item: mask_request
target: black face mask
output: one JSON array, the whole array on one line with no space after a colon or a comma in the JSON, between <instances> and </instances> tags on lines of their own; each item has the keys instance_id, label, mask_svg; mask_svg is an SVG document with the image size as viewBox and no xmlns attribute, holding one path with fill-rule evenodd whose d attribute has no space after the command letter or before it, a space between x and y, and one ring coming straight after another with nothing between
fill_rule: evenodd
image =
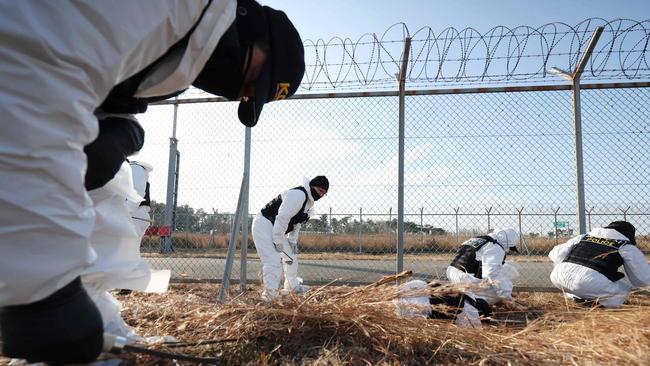
<instances>
[{"instance_id":1,"label":"black face mask","mask_svg":"<svg viewBox=\"0 0 650 366\"><path fill-rule=\"evenodd\" d=\"M311 194L314 200L314 201L318 201L322 196L318 194L318 192L314 189L315 188L310 186L310 188Z\"/></svg>"},{"instance_id":2,"label":"black face mask","mask_svg":"<svg viewBox=\"0 0 650 366\"><path fill-rule=\"evenodd\" d=\"M236 24L232 24L220 40L216 48L192 85L198 88L215 95L222 96L230 100L237 100L244 79L243 68L246 61L246 57L252 57L251 52L247 52L248 47L240 45L240 42Z\"/></svg>"}]
</instances>

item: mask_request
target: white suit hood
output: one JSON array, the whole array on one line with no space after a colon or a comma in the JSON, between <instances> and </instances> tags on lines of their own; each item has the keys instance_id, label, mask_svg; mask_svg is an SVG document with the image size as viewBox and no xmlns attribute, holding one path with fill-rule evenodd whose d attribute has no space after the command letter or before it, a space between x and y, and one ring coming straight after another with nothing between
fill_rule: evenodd
<instances>
[{"instance_id":1,"label":"white suit hood","mask_svg":"<svg viewBox=\"0 0 650 366\"><path fill-rule=\"evenodd\" d=\"M315 202L311 192L310 184L311 178L307 177L303 177L303 186L307 192L308 199L311 204L308 204L308 206L313 206L314 202Z\"/></svg>"},{"instance_id":2,"label":"white suit hood","mask_svg":"<svg viewBox=\"0 0 650 366\"><path fill-rule=\"evenodd\" d=\"M518 243L519 238L517 233L514 229L510 228L504 229L495 229L493 233L489 234L489 236L496 240L500 244L507 250L512 247L515 247Z\"/></svg>"}]
</instances>

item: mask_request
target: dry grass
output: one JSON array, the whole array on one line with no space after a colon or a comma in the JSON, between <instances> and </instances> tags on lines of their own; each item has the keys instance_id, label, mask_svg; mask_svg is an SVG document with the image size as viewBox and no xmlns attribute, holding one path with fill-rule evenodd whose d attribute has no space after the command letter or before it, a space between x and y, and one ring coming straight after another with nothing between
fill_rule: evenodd
<instances>
[{"instance_id":1,"label":"dry grass","mask_svg":"<svg viewBox=\"0 0 650 366\"><path fill-rule=\"evenodd\" d=\"M391 302L395 295L394 281L382 285L361 287L329 286L314 289L306 295L299 297L289 296L271 304L260 303L258 289L240 295L232 293L234 298L223 304L217 302L218 285L174 285L167 294L160 295L135 293L119 297L125 307L123 314L126 321L134 327L141 336L171 335L186 343L187 347L152 346L158 349L205 357L217 357L227 365L416 365L429 364L466 365L650 365L650 300L640 295L633 296L629 304L618 310L583 308L565 302L561 294L518 294L516 302L496 308L495 322L485 325L481 331L460 329L446 320L398 318ZM175 363L153 357L127 354L122 356L129 364L170 365Z\"/></svg>"},{"instance_id":2,"label":"dry grass","mask_svg":"<svg viewBox=\"0 0 650 366\"><path fill-rule=\"evenodd\" d=\"M395 251L395 235L377 234L366 234L362 236L345 234L327 235L318 235L305 233L300 236L300 247L303 252L326 252L337 251L371 253L389 253ZM408 253L454 252L458 247L458 243L467 240L470 236L459 236L458 241L454 235L420 235L407 233L404 237L404 250ZM230 236L223 234L219 234L212 236L208 234L176 232L173 236L174 247L180 250L198 250L221 251L227 248ZM555 239L546 237L525 237L525 245L519 246L532 252L543 253L550 251L555 244ZM158 248L160 238L156 236L144 238L141 246L145 249L149 247ZM253 239L249 236L248 243L250 248L254 248ZM560 243L569 238L560 238Z\"/></svg>"}]
</instances>

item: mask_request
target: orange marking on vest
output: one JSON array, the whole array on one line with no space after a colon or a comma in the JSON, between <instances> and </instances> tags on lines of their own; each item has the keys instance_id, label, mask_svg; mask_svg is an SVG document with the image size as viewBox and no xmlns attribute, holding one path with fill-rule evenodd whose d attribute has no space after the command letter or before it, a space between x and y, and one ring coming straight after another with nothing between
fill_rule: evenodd
<instances>
[{"instance_id":1,"label":"orange marking on vest","mask_svg":"<svg viewBox=\"0 0 650 366\"><path fill-rule=\"evenodd\" d=\"M274 98L274 100L278 100L286 98L289 92L289 89L290 83L279 83L278 85L278 89Z\"/></svg>"}]
</instances>

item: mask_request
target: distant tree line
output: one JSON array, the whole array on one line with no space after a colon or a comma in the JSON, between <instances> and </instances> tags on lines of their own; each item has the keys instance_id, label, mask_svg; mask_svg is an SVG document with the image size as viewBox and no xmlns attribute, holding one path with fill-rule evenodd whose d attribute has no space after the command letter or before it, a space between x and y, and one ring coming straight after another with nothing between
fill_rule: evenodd
<instances>
[{"instance_id":1,"label":"distant tree line","mask_svg":"<svg viewBox=\"0 0 650 366\"><path fill-rule=\"evenodd\" d=\"M397 219L378 221L370 219L360 222L351 216L347 216L340 218L331 218L325 213L316 218L312 218L302 227L301 231L343 234L353 234L361 231L365 234L383 234L397 232ZM225 233L230 232L233 218L233 213L221 213L214 209L212 213L207 212L201 208L195 209L186 204L176 207L174 230L178 231L208 233L213 230L219 233ZM431 235L443 235L448 234L446 230L426 224L422 226L414 222L404 221L404 231L408 233L423 233ZM152 201L151 206L152 210L151 215L155 226L164 226L165 204Z\"/></svg>"}]
</instances>

